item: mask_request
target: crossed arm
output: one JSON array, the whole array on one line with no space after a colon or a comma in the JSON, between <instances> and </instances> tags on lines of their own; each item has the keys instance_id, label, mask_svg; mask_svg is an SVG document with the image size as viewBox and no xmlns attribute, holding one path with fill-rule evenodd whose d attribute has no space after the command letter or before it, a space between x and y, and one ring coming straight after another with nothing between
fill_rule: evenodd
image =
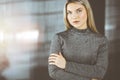
<instances>
[{"instance_id":1,"label":"crossed arm","mask_svg":"<svg viewBox=\"0 0 120 80\"><path fill-rule=\"evenodd\" d=\"M49 57L48 61L49 65L49 72L50 76L54 79L67 80L67 79L72 80L98 80L102 79L105 73L107 68L108 58L107 51L106 40L103 41L103 45L102 43L100 47L99 46L98 54L99 54L98 56L97 63L94 65L78 64L80 63L70 62L66 61L64 57L63 57L61 53L57 54L55 54L61 51L59 50L61 50L60 47L61 47L60 44L59 37L57 36L55 36L54 41L53 39L54 43L52 41L52 46L51 44L52 50L51 48L52 52L56 52L56 53L52 53ZM65 76L67 77L62 77Z\"/></svg>"}]
</instances>

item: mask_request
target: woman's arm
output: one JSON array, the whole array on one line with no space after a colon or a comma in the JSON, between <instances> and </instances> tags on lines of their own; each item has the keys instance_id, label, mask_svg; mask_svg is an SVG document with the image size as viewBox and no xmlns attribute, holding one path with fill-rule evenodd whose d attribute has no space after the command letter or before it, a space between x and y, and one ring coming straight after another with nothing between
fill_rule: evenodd
<instances>
[{"instance_id":1,"label":"woman's arm","mask_svg":"<svg viewBox=\"0 0 120 80\"><path fill-rule=\"evenodd\" d=\"M90 80L90 78L80 76L69 72L64 71L64 70L57 67L53 65L49 65L49 73L50 77L56 80Z\"/></svg>"},{"instance_id":2,"label":"woman's arm","mask_svg":"<svg viewBox=\"0 0 120 80\"><path fill-rule=\"evenodd\" d=\"M97 63L94 65L81 64L73 62L68 62L67 60L66 65L65 71L66 71L79 75L86 77L89 77L97 79L102 79L105 74L106 70L107 70L108 62L108 56L107 43L107 39L104 38L103 42L102 43L99 48L98 53Z\"/></svg>"},{"instance_id":3,"label":"woman's arm","mask_svg":"<svg viewBox=\"0 0 120 80\"><path fill-rule=\"evenodd\" d=\"M48 69L50 77L56 80L91 80L89 78L80 76L81 75L76 75L76 74L65 71L62 69L52 64L49 64L48 67ZM56 34L53 39L51 43L50 53L57 53L61 52L61 42L59 36Z\"/></svg>"},{"instance_id":4,"label":"woman's arm","mask_svg":"<svg viewBox=\"0 0 120 80\"><path fill-rule=\"evenodd\" d=\"M58 69L60 69L63 70L63 72L66 66L65 65L66 65L66 61L65 58L62 56L62 54L60 53L59 54L55 54L55 53L52 54L49 56L49 59L48 62L49 62L49 65L53 65L56 66L56 69L53 69L53 70L56 70L58 66ZM65 76L66 74L72 74L75 75L74 73L67 72L67 73L65 72L62 73L63 74L65 73ZM53 78L57 78L55 77L56 74L53 74L53 76L51 75ZM84 79L84 77L80 77L80 74L78 79L83 78L82 80ZM90 80L98 80L98 79L92 78ZM50 72L50 75L52 72ZM69 78L72 79L72 78ZM58 72L58 70L57 71ZM75 77L73 76L73 77ZM55 71L54 71L55 72ZM77 75L76 76L77 76ZM68 77L67 77L68 78ZM76 77L77 78L77 77ZM63 78L64 79L64 78ZM100 80L100 79L99 79Z\"/></svg>"}]
</instances>

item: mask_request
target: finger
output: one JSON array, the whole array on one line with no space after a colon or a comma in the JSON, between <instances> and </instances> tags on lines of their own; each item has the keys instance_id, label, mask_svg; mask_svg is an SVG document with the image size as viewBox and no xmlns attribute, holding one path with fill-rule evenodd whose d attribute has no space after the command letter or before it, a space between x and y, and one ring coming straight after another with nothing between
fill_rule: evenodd
<instances>
[{"instance_id":1,"label":"finger","mask_svg":"<svg viewBox=\"0 0 120 80\"><path fill-rule=\"evenodd\" d=\"M60 58L55 56L51 56L47 59L53 59L57 60L57 58Z\"/></svg>"},{"instance_id":2,"label":"finger","mask_svg":"<svg viewBox=\"0 0 120 80\"><path fill-rule=\"evenodd\" d=\"M56 55L57 56L59 54L53 53L49 55Z\"/></svg>"},{"instance_id":3,"label":"finger","mask_svg":"<svg viewBox=\"0 0 120 80\"><path fill-rule=\"evenodd\" d=\"M49 65L57 65L54 63L49 63Z\"/></svg>"},{"instance_id":4,"label":"finger","mask_svg":"<svg viewBox=\"0 0 120 80\"><path fill-rule=\"evenodd\" d=\"M50 64L54 64L56 63L52 61L50 62L48 63Z\"/></svg>"},{"instance_id":5,"label":"finger","mask_svg":"<svg viewBox=\"0 0 120 80\"><path fill-rule=\"evenodd\" d=\"M55 63L57 61L53 60L48 60L48 63Z\"/></svg>"},{"instance_id":6,"label":"finger","mask_svg":"<svg viewBox=\"0 0 120 80\"><path fill-rule=\"evenodd\" d=\"M57 56L49 56L48 60L50 58L57 58Z\"/></svg>"},{"instance_id":7,"label":"finger","mask_svg":"<svg viewBox=\"0 0 120 80\"><path fill-rule=\"evenodd\" d=\"M56 59L56 57L50 57L47 59Z\"/></svg>"},{"instance_id":8,"label":"finger","mask_svg":"<svg viewBox=\"0 0 120 80\"><path fill-rule=\"evenodd\" d=\"M48 63L51 64L56 64L56 60L49 60Z\"/></svg>"},{"instance_id":9,"label":"finger","mask_svg":"<svg viewBox=\"0 0 120 80\"><path fill-rule=\"evenodd\" d=\"M50 54L50 56L54 56L58 57L60 55L56 54Z\"/></svg>"},{"instance_id":10,"label":"finger","mask_svg":"<svg viewBox=\"0 0 120 80\"><path fill-rule=\"evenodd\" d=\"M58 58L59 57L51 56L47 59L50 60L57 60Z\"/></svg>"},{"instance_id":11,"label":"finger","mask_svg":"<svg viewBox=\"0 0 120 80\"><path fill-rule=\"evenodd\" d=\"M49 65L53 65L58 66L58 62L55 60L56 61L51 61L50 60Z\"/></svg>"},{"instance_id":12,"label":"finger","mask_svg":"<svg viewBox=\"0 0 120 80\"><path fill-rule=\"evenodd\" d=\"M55 58L52 58L48 59L48 61L54 61L58 59Z\"/></svg>"}]
</instances>

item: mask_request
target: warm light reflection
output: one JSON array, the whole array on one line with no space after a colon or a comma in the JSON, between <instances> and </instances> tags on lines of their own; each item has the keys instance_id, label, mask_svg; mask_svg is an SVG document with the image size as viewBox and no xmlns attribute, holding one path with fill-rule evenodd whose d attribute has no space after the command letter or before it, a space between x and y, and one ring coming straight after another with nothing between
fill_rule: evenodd
<instances>
[{"instance_id":1,"label":"warm light reflection","mask_svg":"<svg viewBox=\"0 0 120 80\"><path fill-rule=\"evenodd\" d=\"M16 41L20 41L31 42L37 42L38 40L39 35L39 31L37 30L30 30L32 31L28 31L16 33L15 37L16 39Z\"/></svg>"},{"instance_id":2,"label":"warm light reflection","mask_svg":"<svg viewBox=\"0 0 120 80\"><path fill-rule=\"evenodd\" d=\"M0 43L4 41L4 34L1 30L0 33Z\"/></svg>"},{"instance_id":3,"label":"warm light reflection","mask_svg":"<svg viewBox=\"0 0 120 80\"><path fill-rule=\"evenodd\" d=\"M35 60L39 53L40 53L38 49L39 48L41 47L41 43L45 40L43 38L44 33L43 27L41 27L39 21L38 23L39 17L40 16L32 16L34 15L30 13L34 13L32 12L36 11L36 3L33 11L33 4L34 4L32 0L30 1L23 1L21 2L20 0L14 3L14 0L2 0L6 2L5 3L1 3L0 10L1 13L0 18L0 56L2 55L3 55L7 57L8 61L9 61L9 65L7 69L6 69L1 73L0 71L0 74L4 76L6 79L7 80L30 80L31 76L31 69L40 63L37 62L39 61L33 61L31 60ZM4 58L3 56L0 58L0 62L2 58Z\"/></svg>"},{"instance_id":4,"label":"warm light reflection","mask_svg":"<svg viewBox=\"0 0 120 80\"><path fill-rule=\"evenodd\" d=\"M31 61L31 59L35 58L35 53L38 54L39 52L35 51L38 49L38 45L40 48L41 44L40 44L42 40L43 42L43 31L40 27L40 26L31 21L29 18L25 18L19 17L20 18L10 17L12 18L8 17L10 18L4 18L4 20L1 20L0 18L0 56L3 55L7 56L7 58L9 62L10 66L6 69L4 70L3 75L9 80L22 80L19 78L25 78L25 79L30 77L30 72L29 72L31 68L32 67L37 65L39 63L34 62L34 63L29 62ZM13 74L10 73L12 72ZM13 76L14 75L16 76Z\"/></svg>"}]
</instances>

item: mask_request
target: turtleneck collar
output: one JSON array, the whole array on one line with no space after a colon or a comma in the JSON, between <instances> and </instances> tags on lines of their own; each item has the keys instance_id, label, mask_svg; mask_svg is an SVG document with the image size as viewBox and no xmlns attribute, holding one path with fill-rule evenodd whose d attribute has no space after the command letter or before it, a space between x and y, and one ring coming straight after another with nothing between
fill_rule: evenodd
<instances>
[{"instance_id":1,"label":"turtleneck collar","mask_svg":"<svg viewBox=\"0 0 120 80\"><path fill-rule=\"evenodd\" d=\"M72 26L71 31L79 33L86 33L90 32L90 29L89 28L83 29L78 29L74 27L73 28Z\"/></svg>"}]
</instances>

